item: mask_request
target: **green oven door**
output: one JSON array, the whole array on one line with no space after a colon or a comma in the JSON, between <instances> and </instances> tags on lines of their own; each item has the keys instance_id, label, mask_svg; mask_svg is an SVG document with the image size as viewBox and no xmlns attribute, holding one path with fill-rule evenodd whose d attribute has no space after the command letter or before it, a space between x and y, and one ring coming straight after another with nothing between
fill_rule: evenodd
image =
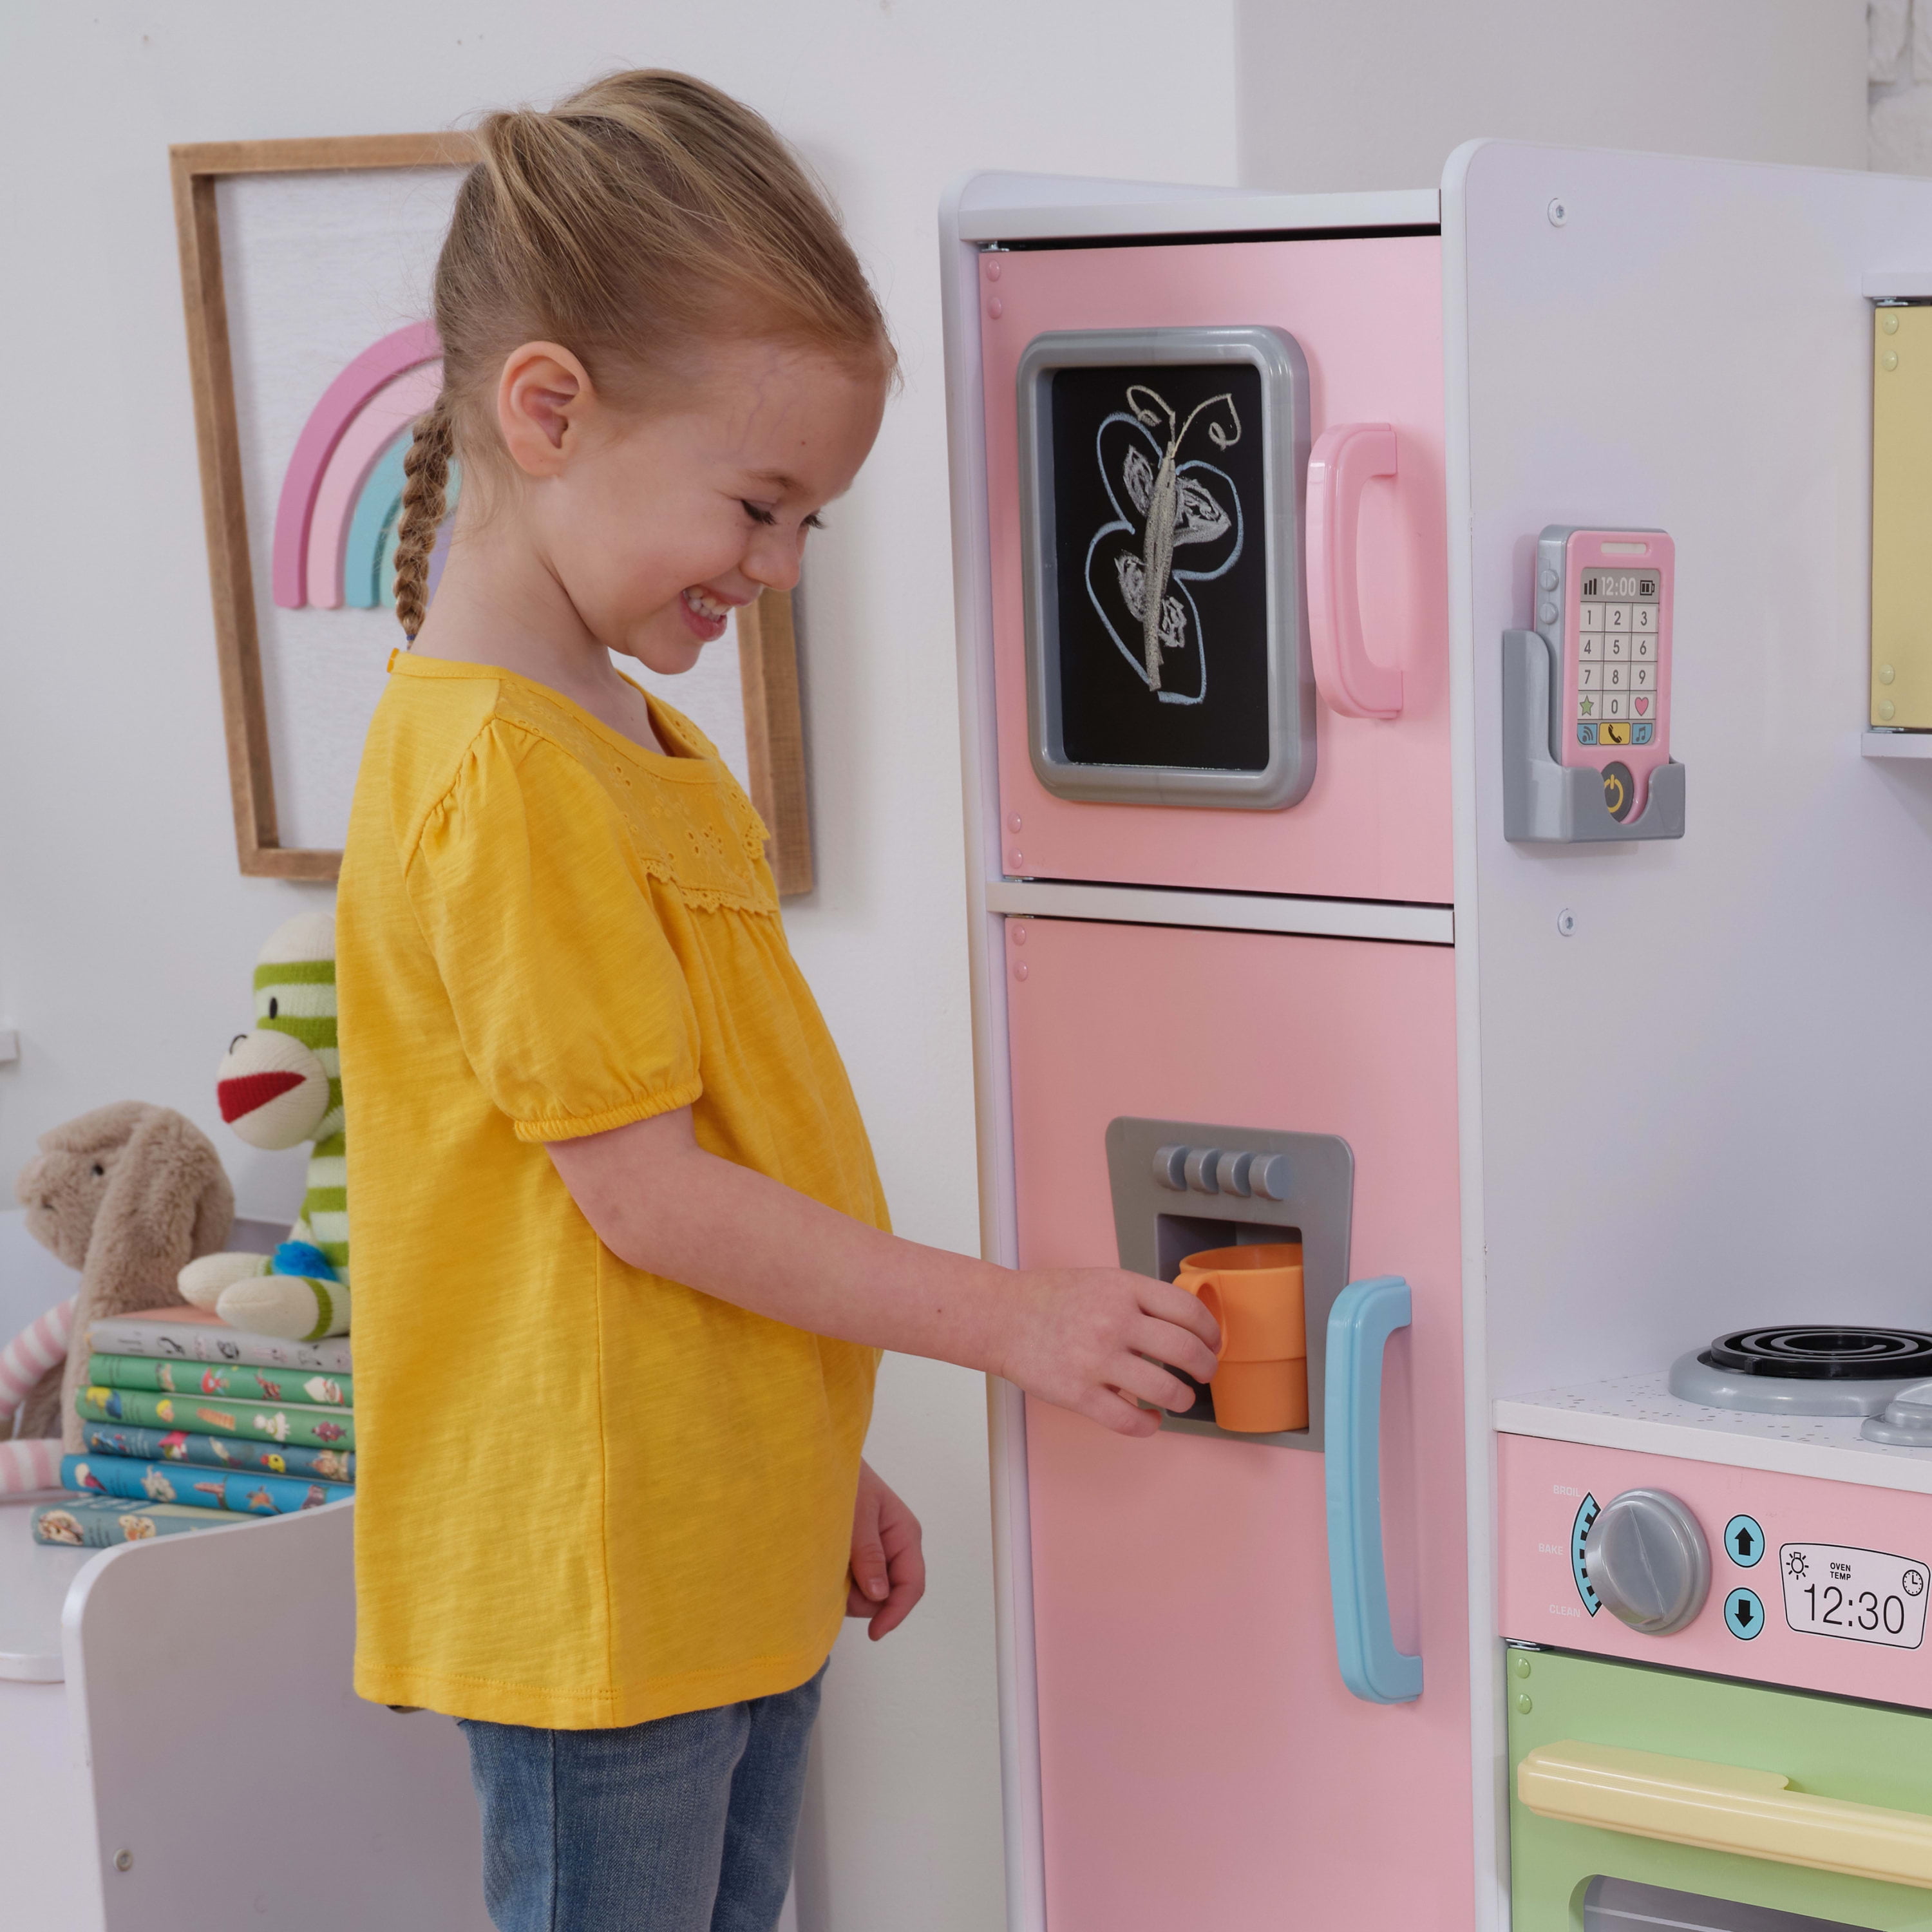
<instances>
[{"instance_id":1,"label":"green oven door","mask_svg":"<svg viewBox=\"0 0 1932 1932\"><path fill-rule=\"evenodd\" d=\"M1514 1932L1932 1932L1932 1714L1547 1651L1511 1648L1504 1666L1510 1748Z\"/></svg>"}]
</instances>

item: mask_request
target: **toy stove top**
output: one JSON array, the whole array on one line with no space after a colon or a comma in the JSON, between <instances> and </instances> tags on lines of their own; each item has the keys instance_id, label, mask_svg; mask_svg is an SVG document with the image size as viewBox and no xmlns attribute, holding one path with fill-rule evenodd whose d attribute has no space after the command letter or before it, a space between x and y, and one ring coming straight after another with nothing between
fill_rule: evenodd
<instances>
[{"instance_id":1,"label":"toy stove top","mask_svg":"<svg viewBox=\"0 0 1932 1932\"><path fill-rule=\"evenodd\" d=\"M1679 1358L1669 1372L1669 1390L1682 1400L1717 1408L1792 1417L1863 1417L1866 1439L1900 1446L1932 1444L1932 1332L1877 1326L1784 1324L1744 1329L1720 1336L1706 1349Z\"/></svg>"}]
</instances>

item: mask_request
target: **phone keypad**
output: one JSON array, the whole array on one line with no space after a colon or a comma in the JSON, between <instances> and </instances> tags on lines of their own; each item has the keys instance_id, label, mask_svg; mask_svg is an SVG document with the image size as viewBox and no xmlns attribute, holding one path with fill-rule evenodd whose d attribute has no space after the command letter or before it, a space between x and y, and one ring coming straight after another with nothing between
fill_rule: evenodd
<instances>
[{"instance_id":1,"label":"phone keypad","mask_svg":"<svg viewBox=\"0 0 1932 1932\"><path fill-rule=\"evenodd\" d=\"M1654 742L1658 697L1658 662L1660 604L1655 596L1628 600L1591 596L1594 579L1586 575L1582 583L1576 637L1576 710L1574 721L1578 744L1586 746L1641 746Z\"/></svg>"}]
</instances>

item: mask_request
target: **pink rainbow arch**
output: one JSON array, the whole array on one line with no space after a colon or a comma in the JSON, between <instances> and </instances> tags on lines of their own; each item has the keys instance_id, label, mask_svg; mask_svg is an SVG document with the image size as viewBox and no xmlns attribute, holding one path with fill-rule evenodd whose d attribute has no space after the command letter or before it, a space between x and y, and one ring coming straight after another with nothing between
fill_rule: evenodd
<instances>
[{"instance_id":1,"label":"pink rainbow arch","mask_svg":"<svg viewBox=\"0 0 1932 1932\"><path fill-rule=\"evenodd\" d=\"M424 321L395 331L362 352L332 381L310 413L290 460L278 504L273 542L272 594L276 604L295 608L307 602L310 537L317 499L330 459L350 425L370 400L407 371L441 356L441 346L433 323Z\"/></svg>"}]
</instances>

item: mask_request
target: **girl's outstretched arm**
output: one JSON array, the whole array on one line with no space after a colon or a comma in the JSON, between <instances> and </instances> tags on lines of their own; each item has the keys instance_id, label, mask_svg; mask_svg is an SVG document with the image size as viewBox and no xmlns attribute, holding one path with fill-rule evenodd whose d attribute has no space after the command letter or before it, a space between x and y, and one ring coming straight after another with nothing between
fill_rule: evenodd
<instances>
[{"instance_id":1,"label":"girl's outstretched arm","mask_svg":"<svg viewBox=\"0 0 1932 1932\"><path fill-rule=\"evenodd\" d=\"M1015 1270L896 1237L860 1222L772 1179L699 1148L688 1108L593 1136L550 1144L548 1151L571 1195L605 1245L628 1264L813 1333L996 1372L1035 1395L1130 1436L1154 1434L1159 1424L1135 1399L1180 1412L1192 1406L1192 1394L1163 1363L1205 1380L1214 1372L1217 1326L1196 1298L1171 1284L1114 1268Z\"/></svg>"}]
</instances>

